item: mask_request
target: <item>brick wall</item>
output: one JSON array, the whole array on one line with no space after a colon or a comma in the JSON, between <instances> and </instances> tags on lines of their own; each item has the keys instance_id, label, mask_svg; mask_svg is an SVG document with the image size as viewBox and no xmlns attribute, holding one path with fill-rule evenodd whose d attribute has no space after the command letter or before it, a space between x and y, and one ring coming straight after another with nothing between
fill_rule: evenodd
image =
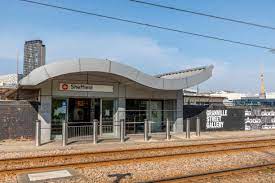
<instances>
[{"instance_id":1,"label":"brick wall","mask_svg":"<svg viewBox=\"0 0 275 183\"><path fill-rule=\"evenodd\" d=\"M24 137L25 138L34 138L35 134L35 121L37 118L37 112L38 104L37 102L21 101L0 101L0 139L12 139Z\"/></svg>"}]
</instances>

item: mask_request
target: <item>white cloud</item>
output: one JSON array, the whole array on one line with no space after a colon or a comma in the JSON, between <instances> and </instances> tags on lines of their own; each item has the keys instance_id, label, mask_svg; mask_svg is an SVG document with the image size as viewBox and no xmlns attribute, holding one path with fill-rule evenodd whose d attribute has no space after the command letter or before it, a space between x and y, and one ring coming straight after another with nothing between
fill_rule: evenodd
<instances>
[{"instance_id":1,"label":"white cloud","mask_svg":"<svg viewBox=\"0 0 275 183\"><path fill-rule=\"evenodd\" d=\"M185 61L183 54L178 50L179 49L161 46L155 41L149 38L129 36L114 34L116 35L92 35L83 33L83 34L66 35L62 35L62 40L58 39L58 37L52 37L47 40L47 52L49 60L54 60L63 57L88 57L105 58L125 63L133 66L138 68L151 74L156 74L161 72L165 72L177 69L182 69Z\"/></svg>"},{"instance_id":2,"label":"white cloud","mask_svg":"<svg viewBox=\"0 0 275 183\"><path fill-rule=\"evenodd\" d=\"M118 61L130 65L150 74L156 74L166 72L179 70L187 68L213 64L214 68L213 77L208 81L202 84L201 88L205 90L220 90L222 89L244 91L257 91L259 84L259 73L256 65L236 65L236 62L232 62L226 59L198 58L188 58L188 52L184 52L175 47L164 46L158 43L157 41L147 37L142 37L117 34L69 33L60 33L52 34L52 33L41 38L45 41L47 52L47 63L63 58L72 58L87 57L108 59ZM0 37L1 42L0 47L0 73L15 72L15 63L10 65L11 61L16 59L16 49L19 48L21 52L21 56L20 59L23 60L23 47L25 39L23 35L15 35L11 37L2 34ZM268 72L266 75L268 82L272 82L272 78L274 78L274 70L269 68Z\"/></svg>"}]
</instances>

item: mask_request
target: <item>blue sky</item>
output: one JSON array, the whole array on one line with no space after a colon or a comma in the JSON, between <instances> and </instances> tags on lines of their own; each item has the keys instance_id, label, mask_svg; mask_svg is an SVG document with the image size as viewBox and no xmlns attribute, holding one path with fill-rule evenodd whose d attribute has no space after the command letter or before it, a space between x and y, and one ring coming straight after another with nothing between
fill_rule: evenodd
<instances>
[{"instance_id":1,"label":"blue sky","mask_svg":"<svg viewBox=\"0 0 275 183\"><path fill-rule=\"evenodd\" d=\"M259 71L264 70L267 91L275 91L275 55L265 50L253 48L185 35L108 20L29 4L15 0L1 0L0 9L0 74L15 73L16 69L16 48L20 53L21 68L22 68L24 40L42 39L46 45L47 53L47 63L63 58L76 58L81 57L106 58L131 65L149 74L155 74L204 65L214 64L215 68L212 78L199 86L203 90L231 90L247 92L259 92ZM39 0L44 2L123 18L171 27L197 33L213 35L225 38L275 47L275 31L269 30L216 20L184 13L155 8L130 2L126 0ZM256 1L246 0L210 0L206 1L198 0L147 0L149 1L191 10L232 18L245 20L275 27L275 2L271 0Z\"/></svg>"}]
</instances>

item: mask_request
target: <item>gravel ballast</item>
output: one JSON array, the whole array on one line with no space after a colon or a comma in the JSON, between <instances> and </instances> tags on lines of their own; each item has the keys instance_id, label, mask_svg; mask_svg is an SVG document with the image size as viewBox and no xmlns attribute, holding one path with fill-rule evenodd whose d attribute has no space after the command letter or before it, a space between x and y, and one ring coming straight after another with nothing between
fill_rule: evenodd
<instances>
[{"instance_id":1,"label":"gravel ballast","mask_svg":"<svg viewBox=\"0 0 275 183\"><path fill-rule=\"evenodd\" d=\"M267 149L257 150L225 153L219 154L205 154L197 156L188 157L184 156L180 157L180 156L166 158L156 158L146 161L137 161L133 163L128 163L109 165L111 164L100 166L89 166L75 169L80 176L70 179L47 181L48 182L93 182L114 182L117 177L122 177L121 182L147 182L176 177L189 175L206 173L209 171L217 171L223 169L239 168L245 166L250 166L275 162L275 148L265 148ZM16 180L15 176L8 177L5 181L5 176L0 176L0 182L12 182Z\"/></svg>"}]
</instances>

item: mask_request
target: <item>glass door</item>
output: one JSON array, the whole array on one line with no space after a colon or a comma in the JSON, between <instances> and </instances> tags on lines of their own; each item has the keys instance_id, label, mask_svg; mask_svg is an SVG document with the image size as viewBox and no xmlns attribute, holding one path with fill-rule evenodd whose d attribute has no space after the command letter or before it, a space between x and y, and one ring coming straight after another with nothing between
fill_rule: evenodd
<instances>
[{"instance_id":1,"label":"glass door","mask_svg":"<svg viewBox=\"0 0 275 183\"><path fill-rule=\"evenodd\" d=\"M68 111L69 109L69 115L68 122L91 122L90 114L91 108L91 100L89 99L71 98L69 100L69 106Z\"/></svg>"}]
</instances>

